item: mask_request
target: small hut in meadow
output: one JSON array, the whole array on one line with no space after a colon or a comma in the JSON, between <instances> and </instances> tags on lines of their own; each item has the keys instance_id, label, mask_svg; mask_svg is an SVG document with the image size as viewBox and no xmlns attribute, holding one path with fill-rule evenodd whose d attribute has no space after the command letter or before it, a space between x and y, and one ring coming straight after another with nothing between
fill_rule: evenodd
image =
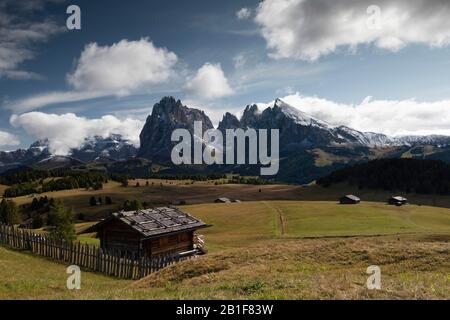
<instances>
[{"instance_id":1,"label":"small hut in meadow","mask_svg":"<svg viewBox=\"0 0 450 320\"><path fill-rule=\"evenodd\" d=\"M361 200L360 199L360 198L354 195L347 195L343 196L339 199L341 205L342 204L359 204Z\"/></svg>"},{"instance_id":2,"label":"small hut in meadow","mask_svg":"<svg viewBox=\"0 0 450 320\"><path fill-rule=\"evenodd\" d=\"M407 198L400 196L393 196L388 199L388 203L391 205L401 206L406 204L407 202Z\"/></svg>"}]
</instances>

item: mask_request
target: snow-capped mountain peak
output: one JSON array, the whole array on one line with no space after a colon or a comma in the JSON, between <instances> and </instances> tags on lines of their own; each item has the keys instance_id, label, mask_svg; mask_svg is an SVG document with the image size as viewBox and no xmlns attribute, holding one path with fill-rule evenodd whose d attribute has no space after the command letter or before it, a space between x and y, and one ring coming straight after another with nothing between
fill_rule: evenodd
<instances>
[{"instance_id":1,"label":"snow-capped mountain peak","mask_svg":"<svg viewBox=\"0 0 450 320\"><path fill-rule=\"evenodd\" d=\"M326 122L316 118L301 110L288 104L281 99L276 99L273 108L279 110L287 117L292 120L298 125L306 127L316 127L319 131L323 131L324 142L328 140L331 144L349 144L360 145L370 147L377 147L398 146L405 145L405 142L415 140L412 138L403 140L387 136L388 135L371 132L364 132L345 126L334 126ZM320 135L320 132L315 131L314 135Z\"/></svg>"},{"instance_id":2,"label":"snow-capped mountain peak","mask_svg":"<svg viewBox=\"0 0 450 320\"><path fill-rule=\"evenodd\" d=\"M293 119L298 124L306 126L319 126L325 128L332 128L332 126L324 121L317 119L310 115L288 104L281 99L277 98L274 104L274 108L278 108L288 117Z\"/></svg>"},{"instance_id":3,"label":"snow-capped mountain peak","mask_svg":"<svg viewBox=\"0 0 450 320\"><path fill-rule=\"evenodd\" d=\"M136 155L137 151L136 147L129 141L122 138L122 135L114 134L105 138L98 136L87 138L80 148L71 150L71 156L82 161L93 161L100 158L108 158L112 160L124 160L132 158Z\"/></svg>"}]
</instances>

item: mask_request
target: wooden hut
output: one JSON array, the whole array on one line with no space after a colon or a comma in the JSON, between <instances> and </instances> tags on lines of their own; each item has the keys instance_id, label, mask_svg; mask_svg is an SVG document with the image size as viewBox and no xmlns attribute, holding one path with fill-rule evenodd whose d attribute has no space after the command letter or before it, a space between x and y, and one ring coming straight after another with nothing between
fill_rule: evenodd
<instances>
[{"instance_id":1,"label":"wooden hut","mask_svg":"<svg viewBox=\"0 0 450 320\"><path fill-rule=\"evenodd\" d=\"M407 198L400 196L393 196L388 199L388 203L391 205L401 206L407 203Z\"/></svg>"},{"instance_id":2,"label":"wooden hut","mask_svg":"<svg viewBox=\"0 0 450 320\"><path fill-rule=\"evenodd\" d=\"M361 201L359 197L352 195L346 195L344 196L342 196L339 200L341 205L342 204L357 204Z\"/></svg>"},{"instance_id":3,"label":"wooden hut","mask_svg":"<svg viewBox=\"0 0 450 320\"><path fill-rule=\"evenodd\" d=\"M195 231L202 228L209 227L204 222L182 211L175 207L162 207L151 209L113 213L111 216L88 229L84 232L97 232L97 236L100 240L100 244L103 249L109 251L133 252L143 256L156 256L160 255L181 253L186 254L195 254L204 253L201 246L195 245L196 239Z\"/></svg>"}]
</instances>

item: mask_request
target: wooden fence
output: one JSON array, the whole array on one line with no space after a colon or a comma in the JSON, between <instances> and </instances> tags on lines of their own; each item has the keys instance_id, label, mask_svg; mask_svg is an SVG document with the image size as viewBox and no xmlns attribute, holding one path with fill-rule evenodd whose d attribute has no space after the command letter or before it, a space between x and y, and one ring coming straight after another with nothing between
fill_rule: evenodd
<instances>
[{"instance_id":1,"label":"wooden fence","mask_svg":"<svg viewBox=\"0 0 450 320\"><path fill-rule=\"evenodd\" d=\"M4 225L0 225L0 244L12 247L17 249L30 251L35 254L39 255L80 267L92 271L103 273L107 275L128 279L140 279L152 273L177 262L191 257L178 254L158 256L154 257L139 256L135 253L114 251L116 252L106 252L99 247L94 245L82 244L79 242L69 242L33 233L30 231Z\"/></svg>"}]
</instances>

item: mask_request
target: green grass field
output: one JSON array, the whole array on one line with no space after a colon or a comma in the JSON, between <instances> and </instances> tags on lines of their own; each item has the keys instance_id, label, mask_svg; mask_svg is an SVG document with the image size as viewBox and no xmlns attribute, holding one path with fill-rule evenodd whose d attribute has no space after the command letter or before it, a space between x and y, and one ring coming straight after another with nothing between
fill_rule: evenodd
<instances>
[{"instance_id":1,"label":"green grass field","mask_svg":"<svg viewBox=\"0 0 450 320\"><path fill-rule=\"evenodd\" d=\"M240 203L187 205L182 208L213 226L199 232L205 235L209 254L165 269L137 282L116 279L88 272L82 273L82 289L76 292L66 289L65 265L26 253L0 248L0 299L245 299L349 299L406 298L449 299L450 273L450 209L412 205L401 207L389 206L383 203L369 202L347 206L328 201L257 201ZM365 288L366 268L372 264L380 265L382 272L382 291L370 291ZM84 235L80 240L96 242L92 235ZM79 230L87 225L78 225Z\"/></svg>"},{"instance_id":2,"label":"green grass field","mask_svg":"<svg viewBox=\"0 0 450 320\"><path fill-rule=\"evenodd\" d=\"M68 276L66 273L66 266L41 257L34 256L28 253L8 250L0 246L0 300L9 299L108 299L113 292L130 284L129 281L113 279L105 276L88 272L82 272L82 281L83 287L81 291L74 291L66 289L66 281Z\"/></svg>"},{"instance_id":3,"label":"green grass field","mask_svg":"<svg viewBox=\"0 0 450 320\"><path fill-rule=\"evenodd\" d=\"M188 181L154 180L149 179L149 186L145 185L146 180L139 180L140 187L136 187L136 180L131 180L129 187L122 187L119 183L112 181L104 185L103 190L89 190L81 189L67 190L44 193L40 195L62 200L67 208L72 208L76 215L81 213L89 220L95 220L106 217L111 213L120 210L125 200L138 200L151 206L164 205L170 204L179 205L181 202L191 204L212 203L219 197L227 197L231 199L239 199L244 201L255 200L294 200L298 198L298 193L301 187L293 185L263 185L265 186L235 184L215 185L213 181L203 181L192 184ZM107 196L112 197L113 205L91 206L89 201L91 197L105 197ZM19 205L31 204L33 196L23 196L12 199ZM154 181L154 185L150 184Z\"/></svg>"},{"instance_id":4,"label":"green grass field","mask_svg":"<svg viewBox=\"0 0 450 320\"><path fill-rule=\"evenodd\" d=\"M43 194L49 197L62 200L68 208L72 208L76 214L82 214L88 220L95 220L106 217L111 213L120 209L125 200L132 200L136 199L146 203L151 206L185 203L189 205L212 204L217 197L227 197L231 199L238 199L244 201L301 201L305 202L318 201L336 202L338 198L344 194L354 194L359 196L364 202L385 202L393 193L388 191L378 190L360 190L354 186L342 185L325 188L315 185L304 187L296 185L247 185L231 184L215 185L213 181L197 181L193 184L187 180L167 180L149 179L149 186L145 186L147 180L139 180L130 180L130 187L122 187L119 183L111 181L104 185L103 190L90 190L80 189L51 192ZM450 196L407 194L410 204L446 208L450 208ZM88 200L92 197L112 197L113 205L91 206ZM13 199L19 205L31 204L33 196L24 196ZM0 195L6 187L0 185ZM137 181L139 181L140 187L135 186Z\"/></svg>"},{"instance_id":5,"label":"green grass field","mask_svg":"<svg viewBox=\"0 0 450 320\"><path fill-rule=\"evenodd\" d=\"M210 205L206 204L181 207L214 227L212 227L201 231L206 235L208 244L212 250L228 248L240 247L257 242L278 238L327 237L368 235L417 234L450 234L450 209L423 206L409 205L401 207L390 206L383 203L367 202L356 205L340 205L335 202L315 201L263 201L259 202L252 202Z\"/></svg>"}]
</instances>

